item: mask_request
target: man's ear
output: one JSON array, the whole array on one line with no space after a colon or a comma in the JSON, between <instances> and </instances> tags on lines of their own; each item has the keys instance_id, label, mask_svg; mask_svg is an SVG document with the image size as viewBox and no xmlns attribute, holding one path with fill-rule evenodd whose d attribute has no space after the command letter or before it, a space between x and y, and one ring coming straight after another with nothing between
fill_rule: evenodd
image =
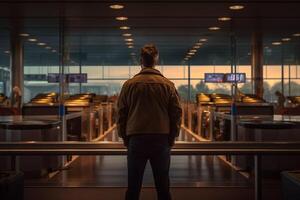
<instances>
[{"instance_id":1,"label":"man's ear","mask_svg":"<svg viewBox=\"0 0 300 200\"><path fill-rule=\"evenodd\" d=\"M158 54L155 58L155 65L158 65L159 63L159 56Z\"/></svg>"}]
</instances>

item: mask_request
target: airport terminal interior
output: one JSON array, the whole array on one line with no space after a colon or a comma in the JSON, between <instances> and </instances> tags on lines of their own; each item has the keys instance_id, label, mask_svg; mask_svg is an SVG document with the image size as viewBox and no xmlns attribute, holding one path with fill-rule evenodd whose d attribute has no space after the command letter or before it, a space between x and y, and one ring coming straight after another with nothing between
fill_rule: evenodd
<instances>
[{"instance_id":1,"label":"airport terminal interior","mask_svg":"<svg viewBox=\"0 0 300 200\"><path fill-rule=\"evenodd\" d=\"M243 200L299 200L300 190L300 122L300 0L143 0L0 0L0 200L67 200L99 199L116 200L124 199L127 183L127 168L126 149L116 130L117 102L122 85L141 70L140 51L145 44L154 43L159 51L159 62L155 68L174 83L180 97L183 112L181 130L172 151L170 174L172 199L177 200L220 200L224 199ZM155 187L151 169L147 163L140 200L156 200Z\"/></svg>"}]
</instances>

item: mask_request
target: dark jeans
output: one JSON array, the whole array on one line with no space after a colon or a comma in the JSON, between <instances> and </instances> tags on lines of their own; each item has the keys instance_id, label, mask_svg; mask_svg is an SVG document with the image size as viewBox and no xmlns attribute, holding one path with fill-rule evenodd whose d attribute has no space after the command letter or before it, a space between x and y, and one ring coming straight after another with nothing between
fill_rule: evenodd
<instances>
[{"instance_id":1,"label":"dark jeans","mask_svg":"<svg viewBox=\"0 0 300 200\"><path fill-rule=\"evenodd\" d=\"M168 135L161 135L149 134L143 135L131 136L129 140L128 149L128 188L126 194L126 200L138 200L140 195L145 167L148 160L150 161L151 166L154 178L156 190L157 192L158 200L171 200L171 197L169 189L169 178L170 156L170 148L168 139Z\"/></svg>"}]
</instances>

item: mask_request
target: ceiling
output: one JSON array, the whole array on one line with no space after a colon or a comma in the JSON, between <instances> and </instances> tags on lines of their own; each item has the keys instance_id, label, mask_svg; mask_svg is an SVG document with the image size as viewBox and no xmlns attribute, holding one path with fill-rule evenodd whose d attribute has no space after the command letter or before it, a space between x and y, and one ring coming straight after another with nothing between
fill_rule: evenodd
<instances>
[{"instance_id":1,"label":"ceiling","mask_svg":"<svg viewBox=\"0 0 300 200\"><path fill-rule=\"evenodd\" d=\"M52 49L59 50L59 35L60 31L64 33L64 39L65 49L72 61L77 63L81 62L84 65L130 65L134 63L131 54L135 52L137 61L139 49L146 43L154 43L158 46L160 53L160 62L164 65L181 65L186 54L200 38L206 38L207 40L190 60L191 64L231 64L231 35L235 36L237 43L237 62L241 64L250 64L251 38L254 31L262 30L264 45L270 47L268 50L269 62L274 63L280 63L282 51L286 60L293 61L297 59L300 38L291 35L300 31L300 16L300 1L292 0L231 1L227 0L193 0L135 1L125 0L121 1L71 0L60 1L54 0L9 0L0 2L0 65L8 62L7 54L2 53L9 49L9 34L14 24L18 23L22 33L28 33L41 42L46 42ZM58 54L28 41L25 37L25 64L38 66L45 65L58 65ZM122 33L131 33L134 40L134 49L129 49L125 43ZM274 46L270 44L285 37L289 37L293 39L281 46ZM240 11L231 11L228 6L238 4L246 7ZM123 10L112 10L109 6L115 3L119 3L125 6ZM217 19L223 16L231 17L232 21L221 22ZM129 19L125 21L114 20L118 16L125 16ZM208 31L210 26L217 26L222 29L216 31ZM119 30L119 26L129 26L131 30L125 31Z\"/></svg>"}]
</instances>

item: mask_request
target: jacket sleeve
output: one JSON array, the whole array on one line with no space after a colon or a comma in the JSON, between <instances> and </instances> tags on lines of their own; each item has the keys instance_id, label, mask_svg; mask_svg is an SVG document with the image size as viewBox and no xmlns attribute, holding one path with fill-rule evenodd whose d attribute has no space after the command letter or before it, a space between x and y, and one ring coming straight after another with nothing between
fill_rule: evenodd
<instances>
[{"instance_id":1,"label":"jacket sleeve","mask_svg":"<svg viewBox=\"0 0 300 200\"><path fill-rule=\"evenodd\" d=\"M128 107L126 101L126 88L125 83L122 88L118 99L117 106L117 126L118 136L122 138L123 138L124 142L125 141L127 137L126 132L126 126L128 111Z\"/></svg>"},{"instance_id":2,"label":"jacket sleeve","mask_svg":"<svg viewBox=\"0 0 300 200\"><path fill-rule=\"evenodd\" d=\"M173 87L171 91L171 93L169 105L169 109L170 127L170 141L175 140L176 137L178 137L180 132L181 126L182 108L181 109L180 99L177 91L175 87Z\"/></svg>"}]
</instances>

